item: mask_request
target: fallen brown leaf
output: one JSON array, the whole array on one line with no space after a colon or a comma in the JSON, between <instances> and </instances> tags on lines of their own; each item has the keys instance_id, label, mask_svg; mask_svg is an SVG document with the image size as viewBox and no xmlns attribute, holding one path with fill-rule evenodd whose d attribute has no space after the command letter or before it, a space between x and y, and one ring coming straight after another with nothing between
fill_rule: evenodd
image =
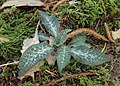
<instances>
[{"instance_id":1,"label":"fallen brown leaf","mask_svg":"<svg viewBox=\"0 0 120 86\"><path fill-rule=\"evenodd\" d=\"M23 44L21 52L23 54L24 51L29 47L34 44L35 44L39 43L38 34L38 28L40 21L38 21L38 22L34 36L34 38L28 38L23 41Z\"/></svg>"},{"instance_id":2,"label":"fallen brown leaf","mask_svg":"<svg viewBox=\"0 0 120 86\"><path fill-rule=\"evenodd\" d=\"M10 40L6 38L0 38L0 43L9 42Z\"/></svg>"},{"instance_id":3,"label":"fallen brown leaf","mask_svg":"<svg viewBox=\"0 0 120 86\"><path fill-rule=\"evenodd\" d=\"M44 64L44 61L42 60L40 61L29 70L25 73L26 77L28 75L33 77L34 80L34 72L39 71L41 66Z\"/></svg>"},{"instance_id":4,"label":"fallen brown leaf","mask_svg":"<svg viewBox=\"0 0 120 86\"><path fill-rule=\"evenodd\" d=\"M115 41L117 39L120 38L120 29L116 31L112 31L112 36Z\"/></svg>"},{"instance_id":5,"label":"fallen brown leaf","mask_svg":"<svg viewBox=\"0 0 120 86\"><path fill-rule=\"evenodd\" d=\"M6 7L9 7L14 5L18 7L23 6L43 6L45 4L39 0L10 0L6 2L0 7L2 9Z\"/></svg>"},{"instance_id":6,"label":"fallen brown leaf","mask_svg":"<svg viewBox=\"0 0 120 86\"><path fill-rule=\"evenodd\" d=\"M49 54L48 57L49 58L46 58L47 61L49 65L54 65L56 60L55 53L53 52Z\"/></svg>"}]
</instances>

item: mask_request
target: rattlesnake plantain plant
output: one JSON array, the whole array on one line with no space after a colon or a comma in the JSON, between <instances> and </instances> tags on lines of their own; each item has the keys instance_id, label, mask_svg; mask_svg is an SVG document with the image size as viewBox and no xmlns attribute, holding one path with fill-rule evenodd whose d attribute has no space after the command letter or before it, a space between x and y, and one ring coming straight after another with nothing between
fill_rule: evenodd
<instances>
[{"instance_id":1,"label":"rattlesnake plantain plant","mask_svg":"<svg viewBox=\"0 0 120 86\"><path fill-rule=\"evenodd\" d=\"M42 11L39 11L41 17L41 21L45 28L48 33L49 34L47 34L40 32L39 33L39 39L44 42L37 44L35 44L29 47L22 55L19 62L19 68L20 68L19 72L19 76L23 76L25 73L27 71L33 66L39 62L39 61L44 59L53 51L57 52L56 53L56 57L58 69L60 73L61 73L64 68L69 64L71 57L72 57L76 60L83 64L84 64L88 65L93 66L101 64L110 60L110 58L108 56L101 52L97 50L90 49L90 45L84 42L86 41L85 35L78 35L73 38L69 43L66 42L67 38L67 33L71 32L71 30L70 29L66 29L61 31L60 29L60 25L58 20L52 15L50 16L46 13ZM45 41L50 39L51 36L53 39L53 43L47 41Z\"/></svg>"}]
</instances>

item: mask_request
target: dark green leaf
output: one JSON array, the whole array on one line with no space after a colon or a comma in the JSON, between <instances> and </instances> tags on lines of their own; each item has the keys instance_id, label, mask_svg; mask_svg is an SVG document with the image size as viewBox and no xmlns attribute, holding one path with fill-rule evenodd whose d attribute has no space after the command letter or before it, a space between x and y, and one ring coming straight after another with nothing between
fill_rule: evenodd
<instances>
[{"instance_id":1,"label":"dark green leaf","mask_svg":"<svg viewBox=\"0 0 120 86\"><path fill-rule=\"evenodd\" d=\"M90 44L86 43L86 35L78 35L74 37L69 44L71 46L75 47L81 45L83 45L89 48L91 47Z\"/></svg>"},{"instance_id":2,"label":"dark green leaf","mask_svg":"<svg viewBox=\"0 0 120 86\"><path fill-rule=\"evenodd\" d=\"M80 46L72 48L71 51L72 56L78 61L83 64L86 64L92 66L101 64L110 60L110 58L108 56L101 52L97 50L93 50L86 47L82 45L80 45Z\"/></svg>"},{"instance_id":3,"label":"dark green leaf","mask_svg":"<svg viewBox=\"0 0 120 86\"><path fill-rule=\"evenodd\" d=\"M60 32L60 26L59 22L56 18L56 16L55 18L52 14L52 16L48 16L45 12L41 11L39 11L39 12L41 16L42 25L43 23L45 27L48 32L52 35L56 37L56 35L57 37Z\"/></svg>"},{"instance_id":4,"label":"dark green leaf","mask_svg":"<svg viewBox=\"0 0 120 86\"><path fill-rule=\"evenodd\" d=\"M47 34L40 32L39 31L38 36L41 41L49 40L49 38Z\"/></svg>"},{"instance_id":5,"label":"dark green leaf","mask_svg":"<svg viewBox=\"0 0 120 86\"><path fill-rule=\"evenodd\" d=\"M54 44L57 46L59 46L63 44L67 39L67 33L71 31L71 29L64 29L66 30L62 30L62 31L56 38L55 36Z\"/></svg>"},{"instance_id":6,"label":"dark green leaf","mask_svg":"<svg viewBox=\"0 0 120 86\"><path fill-rule=\"evenodd\" d=\"M23 76L25 73L27 71L38 62L43 59L47 57L47 56L52 50L52 48L48 43L44 42L45 43L35 44L33 45L28 48L22 55L20 59L19 64L20 71L19 72L19 76Z\"/></svg>"},{"instance_id":7,"label":"dark green leaf","mask_svg":"<svg viewBox=\"0 0 120 86\"><path fill-rule=\"evenodd\" d=\"M70 32L72 30L70 29L64 29L66 30L62 30L61 34L62 32L62 34L66 34Z\"/></svg>"},{"instance_id":8,"label":"dark green leaf","mask_svg":"<svg viewBox=\"0 0 120 86\"><path fill-rule=\"evenodd\" d=\"M70 48L67 46L64 46L60 47L57 51L57 63L59 71L62 72L62 71L65 67L65 66L69 64L70 59L71 55Z\"/></svg>"}]
</instances>

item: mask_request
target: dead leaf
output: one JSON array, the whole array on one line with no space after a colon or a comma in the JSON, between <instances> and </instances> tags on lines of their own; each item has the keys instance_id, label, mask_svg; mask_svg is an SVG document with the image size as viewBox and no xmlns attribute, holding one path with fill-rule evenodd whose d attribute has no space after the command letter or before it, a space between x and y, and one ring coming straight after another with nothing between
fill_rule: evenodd
<instances>
[{"instance_id":1,"label":"dead leaf","mask_svg":"<svg viewBox=\"0 0 120 86\"><path fill-rule=\"evenodd\" d=\"M54 51L48 55L48 59L47 57L46 59L49 65L54 65L56 60L55 53Z\"/></svg>"},{"instance_id":2,"label":"dead leaf","mask_svg":"<svg viewBox=\"0 0 120 86\"><path fill-rule=\"evenodd\" d=\"M120 29L116 31L112 31L112 36L115 41L117 39L120 38Z\"/></svg>"},{"instance_id":3,"label":"dead leaf","mask_svg":"<svg viewBox=\"0 0 120 86\"><path fill-rule=\"evenodd\" d=\"M1 10L2 9L6 7L9 7L14 5L18 7L23 6L43 6L45 4L39 0L10 0L6 2L1 6Z\"/></svg>"},{"instance_id":4,"label":"dead leaf","mask_svg":"<svg viewBox=\"0 0 120 86\"><path fill-rule=\"evenodd\" d=\"M38 28L40 21L38 21L38 22L34 36L34 38L28 38L23 41L23 46L21 51L22 55L24 51L29 47L34 44L35 44L39 43L38 32Z\"/></svg>"},{"instance_id":5,"label":"dead leaf","mask_svg":"<svg viewBox=\"0 0 120 86\"><path fill-rule=\"evenodd\" d=\"M51 35L49 39L49 43L52 47L54 43L54 39Z\"/></svg>"},{"instance_id":6,"label":"dead leaf","mask_svg":"<svg viewBox=\"0 0 120 86\"><path fill-rule=\"evenodd\" d=\"M33 77L34 80L34 72L39 71L41 66L44 64L44 60L42 60L40 61L29 70L25 73L25 75L29 75Z\"/></svg>"},{"instance_id":7,"label":"dead leaf","mask_svg":"<svg viewBox=\"0 0 120 86\"><path fill-rule=\"evenodd\" d=\"M46 59L49 65L54 65L56 60L55 53L55 51L54 51L48 55L48 59L47 57ZM54 43L54 38L50 36L49 41L49 43L52 47Z\"/></svg>"},{"instance_id":8,"label":"dead leaf","mask_svg":"<svg viewBox=\"0 0 120 86\"><path fill-rule=\"evenodd\" d=\"M39 28L40 21L38 21L38 22L34 36L34 37L31 44L35 44L39 43L38 30L38 26Z\"/></svg>"},{"instance_id":9,"label":"dead leaf","mask_svg":"<svg viewBox=\"0 0 120 86\"><path fill-rule=\"evenodd\" d=\"M10 40L6 38L0 38L0 43L9 42Z\"/></svg>"},{"instance_id":10,"label":"dead leaf","mask_svg":"<svg viewBox=\"0 0 120 86\"><path fill-rule=\"evenodd\" d=\"M28 38L24 40L23 43L22 49L21 51L22 55L23 53L27 48L31 46L32 38Z\"/></svg>"}]
</instances>

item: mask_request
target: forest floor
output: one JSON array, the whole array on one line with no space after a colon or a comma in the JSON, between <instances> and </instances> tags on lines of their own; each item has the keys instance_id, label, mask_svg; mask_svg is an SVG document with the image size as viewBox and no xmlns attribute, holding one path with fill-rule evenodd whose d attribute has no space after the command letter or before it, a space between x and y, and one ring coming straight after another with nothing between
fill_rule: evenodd
<instances>
[{"instance_id":1,"label":"forest floor","mask_svg":"<svg viewBox=\"0 0 120 86\"><path fill-rule=\"evenodd\" d=\"M101 1L103 0L84 0L77 2L79 3L68 4L69 0L68 1L63 3L56 9L55 13L52 13L52 9L56 3L57 3L61 0L52 1L54 2L53 4L51 0L49 0L45 2L42 0L46 5L42 7L28 7L30 6L16 7L14 6L5 8L0 10L0 65L19 61L20 55L21 57L21 52L20 52L22 48L24 39L33 37L35 32L35 29L40 18L38 13L37 12L38 9L43 10L52 14L56 16L60 22L62 29L70 29L74 30L78 28L90 28L94 30L98 33L106 37L107 39L107 32L106 34L104 23L107 22L110 31L117 31L120 27L120 4L119 0L106 0L102 2ZM0 67L0 86L40 86L49 85L48 83L52 81L58 85L61 86L119 86L120 84L120 38L115 40L115 43L109 42L105 42L104 40L100 40L94 37L87 34L87 40L86 42L90 44L92 48L97 49L103 52L113 59L112 61L105 63L104 64L92 67L84 65L72 59L71 60L70 64L66 67L65 68L62 74L59 74L59 72L56 65L48 65L47 61L41 68L40 71L35 72L34 75L34 81L32 76L26 76L22 79L18 78L18 70L19 72L18 64L14 64ZM94 74L92 75L70 78L65 79L65 78L58 83L56 83L60 78L65 77L76 74L86 73L87 72L93 72ZM1 0L0 2L0 6L2 6L2 4L7 0Z\"/></svg>"}]
</instances>

